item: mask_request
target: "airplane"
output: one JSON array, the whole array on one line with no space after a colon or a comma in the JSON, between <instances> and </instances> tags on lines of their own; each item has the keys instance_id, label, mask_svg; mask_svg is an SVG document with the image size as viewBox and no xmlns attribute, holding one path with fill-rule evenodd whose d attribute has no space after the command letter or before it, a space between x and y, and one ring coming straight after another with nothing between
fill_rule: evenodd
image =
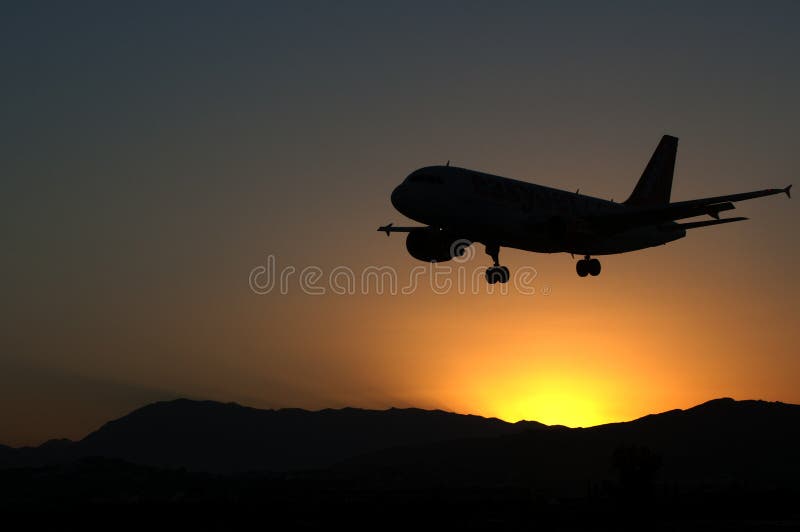
<instances>
[{"instance_id":1,"label":"airplane","mask_svg":"<svg viewBox=\"0 0 800 532\"><path fill-rule=\"evenodd\" d=\"M576 263L576 272L581 277L600 275L601 263L595 256L624 253L665 244L685 237L687 230L747 220L743 217L720 218L720 212L735 209L734 202L784 193L791 198L791 185L781 189L770 189L670 203L670 199L678 142L678 137L663 135L630 196L621 203L571 192L449 165L424 167L413 172L391 193L391 204L402 214L425 226L401 227L390 224L377 228L388 236L396 232L407 232L406 249L412 257L427 262L443 262L463 255L467 246L474 242L482 243L494 264L484 272L488 284L509 282L509 269L499 264L500 247L505 247L540 253L564 252L584 257ZM676 221L706 215L713 219L680 223Z\"/></svg>"}]
</instances>

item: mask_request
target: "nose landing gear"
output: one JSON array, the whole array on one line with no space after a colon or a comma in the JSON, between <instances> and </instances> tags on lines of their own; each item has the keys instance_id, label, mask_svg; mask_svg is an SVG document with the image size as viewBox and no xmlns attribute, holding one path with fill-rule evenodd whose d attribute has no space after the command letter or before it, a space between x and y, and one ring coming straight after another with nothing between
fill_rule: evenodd
<instances>
[{"instance_id":1,"label":"nose landing gear","mask_svg":"<svg viewBox=\"0 0 800 532\"><path fill-rule=\"evenodd\" d=\"M510 278L510 273L507 267L499 265L499 246L492 244L490 245L486 245L486 254L491 256L493 262L493 266L488 268L485 273L485 276L487 283L492 284L499 282L500 283L507 283Z\"/></svg>"},{"instance_id":2,"label":"nose landing gear","mask_svg":"<svg viewBox=\"0 0 800 532\"><path fill-rule=\"evenodd\" d=\"M587 275L596 276L600 274L601 270L601 265L598 259L591 259L589 255L586 255L584 259L579 260L576 264L576 270L577 274L581 277L586 277Z\"/></svg>"}]
</instances>

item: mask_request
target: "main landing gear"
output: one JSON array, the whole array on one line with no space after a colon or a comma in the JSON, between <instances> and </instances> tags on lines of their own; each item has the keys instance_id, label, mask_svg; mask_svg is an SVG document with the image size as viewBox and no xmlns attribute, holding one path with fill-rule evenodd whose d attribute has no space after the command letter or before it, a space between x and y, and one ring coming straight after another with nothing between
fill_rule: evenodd
<instances>
[{"instance_id":1,"label":"main landing gear","mask_svg":"<svg viewBox=\"0 0 800 532\"><path fill-rule=\"evenodd\" d=\"M601 265L598 259L591 259L589 255L586 255L584 259L579 260L576 264L576 270L577 274L581 277L586 277L587 275L596 276L600 274L601 270Z\"/></svg>"},{"instance_id":2,"label":"main landing gear","mask_svg":"<svg viewBox=\"0 0 800 532\"><path fill-rule=\"evenodd\" d=\"M493 262L493 266L487 269L485 273L486 280L489 284L500 283L507 283L510 278L510 274L509 269L505 266L499 266L499 245L486 245L486 254L491 256Z\"/></svg>"}]
</instances>

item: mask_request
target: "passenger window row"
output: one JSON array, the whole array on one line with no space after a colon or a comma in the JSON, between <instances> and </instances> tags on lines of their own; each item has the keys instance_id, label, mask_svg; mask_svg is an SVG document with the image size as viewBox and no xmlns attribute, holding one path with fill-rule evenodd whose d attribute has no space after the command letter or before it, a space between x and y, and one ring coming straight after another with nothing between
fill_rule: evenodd
<instances>
[{"instance_id":1,"label":"passenger window row","mask_svg":"<svg viewBox=\"0 0 800 532\"><path fill-rule=\"evenodd\" d=\"M429 174L421 173L419 174L414 174L409 177L409 182L424 182L434 184L443 184L443 179L439 176Z\"/></svg>"},{"instance_id":2,"label":"passenger window row","mask_svg":"<svg viewBox=\"0 0 800 532\"><path fill-rule=\"evenodd\" d=\"M478 194L482 196L492 198L500 202L520 204L525 208L532 208L535 203L535 195L529 188L517 183L504 183L500 180L488 179L474 173L472 177L473 187Z\"/></svg>"}]
</instances>

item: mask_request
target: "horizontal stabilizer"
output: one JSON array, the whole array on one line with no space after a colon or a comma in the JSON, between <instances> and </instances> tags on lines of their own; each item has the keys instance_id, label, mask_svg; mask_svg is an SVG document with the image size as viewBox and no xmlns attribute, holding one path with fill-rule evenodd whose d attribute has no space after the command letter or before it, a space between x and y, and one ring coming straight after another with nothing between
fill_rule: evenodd
<instances>
[{"instance_id":1,"label":"horizontal stabilizer","mask_svg":"<svg viewBox=\"0 0 800 532\"><path fill-rule=\"evenodd\" d=\"M749 218L745 217L734 217L732 218L694 222L677 224L678 227L682 229L690 229L710 226L734 222L746 220Z\"/></svg>"},{"instance_id":2,"label":"horizontal stabilizer","mask_svg":"<svg viewBox=\"0 0 800 532\"><path fill-rule=\"evenodd\" d=\"M707 206L705 212L709 215L718 220L719 218L719 213L722 211L735 209L734 203L729 202L725 202L709 205Z\"/></svg>"}]
</instances>

